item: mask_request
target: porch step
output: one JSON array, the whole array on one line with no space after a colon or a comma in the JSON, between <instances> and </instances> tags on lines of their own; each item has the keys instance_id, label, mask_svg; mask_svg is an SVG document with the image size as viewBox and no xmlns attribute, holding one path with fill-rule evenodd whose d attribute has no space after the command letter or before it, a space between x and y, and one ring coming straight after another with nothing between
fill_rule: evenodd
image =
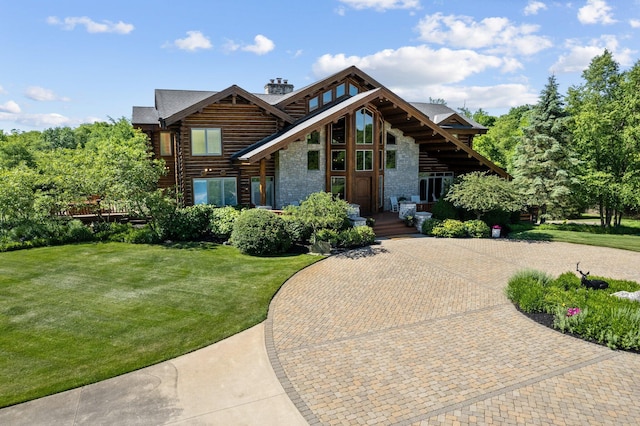
<instances>
[{"instance_id":1,"label":"porch step","mask_svg":"<svg viewBox=\"0 0 640 426\"><path fill-rule=\"evenodd\" d=\"M373 217L376 221L373 227L376 237L388 237L402 235L417 234L418 232L416 228L406 226L403 221L398 218L398 212L385 212L374 215Z\"/></svg>"}]
</instances>

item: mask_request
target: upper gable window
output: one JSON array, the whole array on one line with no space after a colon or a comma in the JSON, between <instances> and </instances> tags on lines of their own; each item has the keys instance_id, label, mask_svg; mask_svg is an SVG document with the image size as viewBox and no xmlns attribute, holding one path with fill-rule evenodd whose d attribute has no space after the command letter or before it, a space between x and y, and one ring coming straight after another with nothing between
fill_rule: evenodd
<instances>
[{"instance_id":1,"label":"upper gable window","mask_svg":"<svg viewBox=\"0 0 640 426\"><path fill-rule=\"evenodd\" d=\"M359 91L358 87L350 83L349 84L349 95L354 96L358 94L359 92Z\"/></svg>"},{"instance_id":2,"label":"upper gable window","mask_svg":"<svg viewBox=\"0 0 640 426\"><path fill-rule=\"evenodd\" d=\"M386 137L387 137L386 143L389 145L396 145L396 137L392 134L388 132L387 133Z\"/></svg>"},{"instance_id":3,"label":"upper gable window","mask_svg":"<svg viewBox=\"0 0 640 426\"><path fill-rule=\"evenodd\" d=\"M201 129L195 128L191 130L191 141L192 155L197 156L204 155L202 156L213 155L222 155L221 128L213 128Z\"/></svg>"},{"instance_id":4,"label":"upper gable window","mask_svg":"<svg viewBox=\"0 0 640 426\"><path fill-rule=\"evenodd\" d=\"M345 95L346 91L346 87L345 83L339 84L341 85L336 86L336 98L339 98Z\"/></svg>"},{"instance_id":5,"label":"upper gable window","mask_svg":"<svg viewBox=\"0 0 640 426\"><path fill-rule=\"evenodd\" d=\"M318 131L314 131L310 133L309 133L306 138L308 144L319 144L320 142L320 135Z\"/></svg>"},{"instance_id":6,"label":"upper gable window","mask_svg":"<svg viewBox=\"0 0 640 426\"><path fill-rule=\"evenodd\" d=\"M309 112L316 110L319 106L319 99L316 95L316 97L312 98L308 101L308 108Z\"/></svg>"},{"instance_id":7,"label":"upper gable window","mask_svg":"<svg viewBox=\"0 0 640 426\"><path fill-rule=\"evenodd\" d=\"M324 105L328 104L329 103L333 100L333 95L332 90L327 90L329 91L324 92L322 96L322 100Z\"/></svg>"}]
</instances>

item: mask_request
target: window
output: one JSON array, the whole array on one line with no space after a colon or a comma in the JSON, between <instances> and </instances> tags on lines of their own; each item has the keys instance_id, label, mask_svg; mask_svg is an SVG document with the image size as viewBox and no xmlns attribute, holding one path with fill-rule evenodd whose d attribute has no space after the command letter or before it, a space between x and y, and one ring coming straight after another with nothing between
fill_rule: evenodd
<instances>
[{"instance_id":1,"label":"window","mask_svg":"<svg viewBox=\"0 0 640 426\"><path fill-rule=\"evenodd\" d=\"M359 92L358 88L354 85L350 83L349 84L349 95L354 96L358 94Z\"/></svg>"},{"instance_id":2,"label":"window","mask_svg":"<svg viewBox=\"0 0 640 426\"><path fill-rule=\"evenodd\" d=\"M209 129L192 129L191 132L192 155L222 155L221 134L221 129L217 128L211 128Z\"/></svg>"},{"instance_id":3,"label":"window","mask_svg":"<svg viewBox=\"0 0 640 426\"><path fill-rule=\"evenodd\" d=\"M346 171L346 150L331 150L331 170L336 171Z\"/></svg>"},{"instance_id":4,"label":"window","mask_svg":"<svg viewBox=\"0 0 640 426\"><path fill-rule=\"evenodd\" d=\"M394 150L387 150L386 153L386 160L385 165L386 163L386 169L396 169L396 151Z\"/></svg>"},{"instance_id":5,"label":"window","mask_svg":"<svg viewBox=\"0 0 640 426\"><path fill-rule=\"evenodd\" d=\"M334 197L339 198L344 200L345 198L346 177L331 177L331 192Z\"/></svg>"},{"instance_id":6,"label":"window","mask_svg":"<svg viewBox=\"0 0 640 426\"><path fill-rule=\"evenodd\" d=\"M308 151L307 153L308 161L307 166L307 170L319 170L320 168L320 155L319 151L314 150L312 151Z\"/></svg>"},{"instance_id":7,"label":"window","mask_svg":"<svg viewBox=\"0 0 640 426\"><path fill-rule=\"evenodd\" d=\"M363 108L356 112L356 144L373 144L373 114L365 108Z\"/></svg>"},{"instance_id":8,"label":"window","mask_svg":"<svg viewBox=\"0 0 640 426\"><path fill-rule=\"evenodd\" d=\"M194 204L211 204L219 206L237 205L237 197L236 178L232 177L227 177L223 178L194 179L193 184Z\"/></svg>"},{"instance_id":9,"label":"window","mask_svg":"<svg viewBox=\"0 0 640 426\"><path fill-rule=\"evenodd\" d=\"M346 87L345 83L339 84L341 85L336 86L336 98L339 98L345 95L346 91Z\"/></svg>"},{"instance_id":10,"label":"window","mask_svg":"<svg viewBox=\"0 0 640 426\"><path fill-rule=\"evenodd\" d=\"M453 173L449 172L433 172L429 176L420 178L420 198L429 202L435 202L439 200L446 189L453 181Z\"/></svg>"},{"instance_id":11,"label":"window","mask_svg":"<svg viewBox=\"0 0 640 426\"><path fill-rule=\"evenodd\" d=\"M308 108L309 112L316 110L319 106L319 99L316 95L316 97L310 99L308 103Z\"/></svg>"},{"instance_id":12,"label":"window","mask_svg":"<svg viewBox=\"0 0 640 426\"><path fill-rule=\"evenodd\" d=\"M324 92L322 96L323 105L325 105L329 103L333 100L333 95L331 90Z\"/></svg>"},{"instance_id":13,"label":"window","mask_svg":"<svg viewBox=\"0 0 640 426\"><path fill-rule=\"evenodd\" d=\"M368 171L373 170L373 150L356 150L356 171Z\"/></svg>"},{"instance_id":14,"label":"window","mask_svg":"<svg viewBox=\"0 0 640 426\"><path fill-rule=\"evenodd\" d=\"M387 142L385 142L389 145L396 145L396 138L393 134L389 133L387 133Z\"/></svg>"},{"instance_id":15,"label":"window","mask_svg":"<svg viewBox=\"0 0 640 426\"><path fill-rule=\"evenodd\" d=\"M307 135L307 143L310 144L318 144L320 143L319 136L320 136L318 131L314 131Z\"/></svg>"},{"instance_id":16,"label":"window","mask_svg":"<svg viewBox=\"0 0 640 426\"><path fill-rule=\"evenodd\" d=\"M344 144L346 140L346 121L345 117L341 117L336 123L331 123L331 144Z\"/></svg>"},{"instance_id":17,"label":"window","mask_svg":"<svg viewBox=\"0 0 640 426\"><path fill-rule=\"evenodd\" d=\"M379 168L380 171L383 171L384 167L384 152L383 150L379 150L378 160Z\"/></svg>"},{"instance_id":18,"label":"window","mask_svg":"<svg viewBox=\"0 0 640 426\"><path fill-rule=\"evenodd\" d=\"M171 156L172 154L172 140L171 133L169 132L161 132L160 135L160 155L163 156Z\"/></svg>"},{"instance_id":19,"label":"window","mask_svg":"<svg viewBox=\"0 0 640 426\"><path fill-rule=\"evenodd\" d=\"M251 177L251 203L254 205L261 205L260 181L260 177ZM266 205L270 206L274 206L273 176L266 176Z\"/></svg>"}]
</instances>

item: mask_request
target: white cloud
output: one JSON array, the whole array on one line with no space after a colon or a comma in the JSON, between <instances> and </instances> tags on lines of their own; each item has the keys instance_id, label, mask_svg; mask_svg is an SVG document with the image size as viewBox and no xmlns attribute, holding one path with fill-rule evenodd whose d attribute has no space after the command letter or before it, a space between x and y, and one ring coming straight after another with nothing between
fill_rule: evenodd
<instances>
[{"instance_id":1,"label":"white cloud","mask_svg":"<svg viewBox=\"0 0 640 426\"><path fill-rule=\"evenodd\" d=\"M21 112L21 108L20 107L15 101L11 100L10 100L1 105L0 103L0 112L8 113L13 114L17 114Z\"/></svg>"},{"instance_id":2,"label":"white cloud","mask_svg":"<svg viewBox=\"0 0 640 426\"><path fill-rule=\"evenodd\" d=\"M557 61L550 69L551 72L567 73L572 72L580 72L587 68L594 57L600 55L607 49L611 52L615 60L622 66L628 66L632 64L634 60L634 55L636 52L628 48L621 48L616 37L612 35L604 35L599 38L591 40L588 45L581 45L578 40L572 39L566 41L565 46L569 51L566 55L561 55Z\"/></svg>"},{"instance_id":3,"label":"white cloud","mask_svg":"<svg viewBox=\"0 0 640 426\"><path fill-rule=\"evenodd\" d=\"M193 51L191 52L201 49L211 49L213 46L209 39L200 31L187 31L187 37L180 39L176 39L173 43L164 45L164 47L174 46L182 50Z\"/></svg>"},{"instance_id":4,"label":"white cloud","mask_svg":"<svg viewBox=\"0 0 640 426\"><path fill-rule=\"evenodd\" d=\"M390 9L416 9L420 7L420 0L338 0L341 2L357 10L368 9L374 9L380 11L384 11Z\"/></svg>"},{"instance_id":5,"label":"white cloud","mask_svg":"<svg viewBox=\"0 0 640 426\"><path fill-rule=\"evenodd\" d=\"M93 21L91 18L85 16L81 17L67 17L62 20L55 16L51 16L47 18L47 23L61 27L66 30L72 30L79 25L83 25L88 33L105 33L128 34L134 30L134 25L126 23L122 21L115 23L104 19L101 23Z\"/></svg>"},{"instance_id":6,"label":"white cloud","mask_svg":"<svg viewBox=\"0 0 640 426\"><path fill-rule=\"evenodd\" d=\"M420 21L417 27L420 39L427 42L456 47L474 49L486 49L490 53L498 53L529 56L552 46L550 39L546 37L533 34L539 30L539 26L526 24L516 26L505 17L488 17L477 23L473 18L468 16L444 15L440 13L427 16Z\"/></svg>"},{"instance_id":7,"label":"white cloud","mask_svg":"<svg viewBox=\"0 0 640 426\"><path fill-rule=\"evenodd\" d=\"M275 48L274 42L263 35L259 34L255 36L253 45L248 45L241 47L242 50L254 53L258 55L262 55L266 54L271 51Z\"/></svg>"},{"instance_id":8,"label":"white cloud","mask_svg":"<svg viewBox=\"0 0 640 426\"><path fill-rule=\"evenodd\" d=\"M579 9L578 14L578 20L583 24L595 24L599 23L604 24L611 24L616 22L611 13L611 7L607 4L605 0L587 0L587 4Z\"/></svg>"},{"instance_id":9,"label":"white cloud","mask_svg":"<svg viewBox=\"0 0 640 426\"><path fill-rule=\"evenodd\" d=\"M640 20L636 19L631 19L630 21L629 19L629 24L634 28L640 28Z\"/></svg>"},{"instance_id":10,"label":"white cloud","mask_svg":"<svg viewBox=\"0 0 640 426\"><path fill-rule=\"evenodd\" d=\"M27 88L25 92L25 96L32 100L41 101L70 101L70 99L66 97L61 97L55 94L52 90L44 88L37 86L32 86Z\"/></svg>"},{"instance_id":11,"label":"white cloud","mask_svg":"<svg viewBox=\"0 0 640 426\"><path fill-rule=\"evenodd\" d=\"M271 51L275 48L275 43L271 40L264 36L260 34L254 37L254 45L243 45L239 44L232 40L227 40L223 48L227 52L233 52L239 50L250 52L254 53L258 55L263 55Z\"/></svg>"},{"instance_id":12,"label":"white cloud","mask_svg":"<svg viewBox=\"0 0 640 426\"><path fill-rule=\"evenodd\" d=\"M533 0L529 0L529 2L525 8L524 10L524 14L527 15L535 15L541 10L546 10L547 8L546 4L540 1Z\"/></svg>"},{"instance_id":13,"label":"white cloud","mask_svg":"<svg viewBox=\"0 0 640 426\"><path fill-rule=\"evenodd\" d=\"M384 81L385 85L412 86L416 84L439 84L459 82L470 76L491 68L499 68L505 66L505 61L497 56L483 55L470 50L453 50L445 48L434 50L426 46L411 46L397 49L387 49L368 56L351 56L326 54L319 58L313 66L314 74L319 77L323 77L339 71L349 66L354 65L366 72L373 72Z\"/></svg>"},{"instance_id":14,"label":"white cloud","mask_svg":"<svg viewBox=\"0 0 640 426\"><path fill-rule=\"evenodd\" d=\"M481 108L486 109L506 109L527 104L536 104L539 95L529 86L522 84L501 84L493 86L463 86L435 85L417 86L413 88L404 87L398 88L391 88L403 98L410 101L426 102L429 98L438 99L444 99L451 108L456 108L464 106L472 110Z\"/></svg>"}]
</instances>

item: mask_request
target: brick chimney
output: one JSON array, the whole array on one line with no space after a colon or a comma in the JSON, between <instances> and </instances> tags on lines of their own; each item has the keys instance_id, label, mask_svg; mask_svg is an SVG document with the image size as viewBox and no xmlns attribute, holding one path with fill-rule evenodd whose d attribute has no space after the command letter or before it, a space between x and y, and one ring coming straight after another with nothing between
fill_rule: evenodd
<instances>
[{"instance_id":1,"label":"brick chimney","mask_svg":"<svg viewBox=\"0 0 640 426\"><path fill-rule=\"evenodd\" d=\"M269 94L282 95L292 92L294 87L292 84L288 84L288 80L277 77L279 78L269 80L271 81L264 86L265 90L265 94Z\"/></svg>"}]
</instances>

